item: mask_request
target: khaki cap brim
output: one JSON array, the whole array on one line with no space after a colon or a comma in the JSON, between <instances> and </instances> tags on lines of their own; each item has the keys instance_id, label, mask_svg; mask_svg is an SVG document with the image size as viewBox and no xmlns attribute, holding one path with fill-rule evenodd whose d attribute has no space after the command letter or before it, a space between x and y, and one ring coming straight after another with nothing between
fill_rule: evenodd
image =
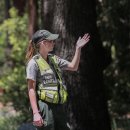
<instances>
[{"instance_id":1,"label":"khaki cap brim","mask_svg":"<svg viewBox=\"0 0 130 130\"><path fill-rule=\"evenodd\" d=\"M48 40L56 40L59 36L59 34L52 34L48 37L44 39Z\"/></svg>"}]
</instances>

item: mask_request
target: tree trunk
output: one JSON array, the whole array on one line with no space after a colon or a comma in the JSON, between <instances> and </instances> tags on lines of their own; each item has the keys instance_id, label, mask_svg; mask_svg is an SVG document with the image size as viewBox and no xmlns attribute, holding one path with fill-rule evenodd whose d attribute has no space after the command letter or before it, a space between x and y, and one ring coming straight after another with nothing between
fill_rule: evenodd
<instances>
[{"instance_id":1,"label":"tree trunk","mask_svg":"<svg viewBox=\"0 0 130 130\"><path fill-rule=\"evenodd\" d=\"M37 0L28 0L28 7L29 21L29 38L31 38L33 34L37 29L38 20L37 16L38 14L37 10L38 12L38 5Z\"/></svg>"},{"instance_id":2,"label":"tree trunk","mask_svg":"<svg viewBox=\"0 0 130 130\"><path fill-rule=\"evenodd\" d=\"M26 0L13 0L13 4L16 9L18 9L18 13L20 17L21 16L23 15L25 10L26 4L27 3Z\"/></svg>"},{"instance_id":3,"label":"tree trunk","mask_svg":"<svg viewBox=\"0 0 130 130\"><path fill-rule=\"evenodd\" d=\"M10 0L5 0L5 19L8 19L10 16L9 11L11 7ZM9 41L9 34L7 30L6 32L6 41L7 45L6 52L8 53L5 53L6 55L9 54L10 50L12 47L12 46Z\"/></svg>"},{"instance_id":4,"label":"tree trunk","mask_svg":"<svg viewBox=\"0 0 130 130\"><path fill-rule=\"evenodd\" d=\"M42 11L43 9L42 13L42 17L41 18L43 22L42 24L44 28L45 29L49 29L51 32L52 28L54 14L55 0L44 0L42 3Z\"/></svg>"},{"instance_id":5,"label":"tree trunk","mask_svg":"<svg viewBox=\"0 0 130 130\"><path fill-rule=\"evenodd\" d=\"M5 19L9 18L9 14L10 4L10 0L5 0Z\"/></svg>"},{"instance_id":6,"label":"tree trunk","mask_svg":"<svg viewBox=\"0 0 130 130\"><path fill-rule=\"evenodd\" d=\"M84 33L89 32L91 36L91 42L82 49L82 53L78 72L66 72L65 77L68 85L69 97L68 109L70 121L70 127L74 130L111 130L109 116L107 106L107 100L105 90L103 83L103 70L106 65L104 61L107 61L98 32L96 24L96 0L74 0L76 1L70 0L44 0L43 4L44 8L43 12L44 14L44 27L52 31L52 32L59 33L61 37L57 40L56 53L60 56L69 60L73 58L74 53L75 49L75 43L79 36L83 36Z\"/></svg>"}]
</instances>

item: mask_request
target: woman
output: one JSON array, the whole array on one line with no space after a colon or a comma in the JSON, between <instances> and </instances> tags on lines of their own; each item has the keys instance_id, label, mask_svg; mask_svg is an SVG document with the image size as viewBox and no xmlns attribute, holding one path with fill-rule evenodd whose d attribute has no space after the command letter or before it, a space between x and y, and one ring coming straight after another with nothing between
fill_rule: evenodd
<instances>
[{"instance_id":1,"label":"woman","mask_svg":"<svg viewBox=\"0 0 130 130\"><path fill-rule=\"evenodd\" d=\"M54 41L58 38L59 34L53 34L50 32L46 30L39 30L33 35L32 39L29 44L26 56L27 62L26 70L27 74L28 92L32 110L33 114L33 123L38 129L47 130L66 130L70 129L67 126L66 114L63 108L63 103L64 105L67 99L67 93L66 88L64 82L62 78L61 70L66 70L75 71L78 69L80 58L81 49L85 44L89 42L90 37L89 34L85 34L82 38L80 36L76 44L76 49L75 54L71 62L70 62L50 53L49 52L53 50L55 44Z\"/></svg>"}]
</instances>

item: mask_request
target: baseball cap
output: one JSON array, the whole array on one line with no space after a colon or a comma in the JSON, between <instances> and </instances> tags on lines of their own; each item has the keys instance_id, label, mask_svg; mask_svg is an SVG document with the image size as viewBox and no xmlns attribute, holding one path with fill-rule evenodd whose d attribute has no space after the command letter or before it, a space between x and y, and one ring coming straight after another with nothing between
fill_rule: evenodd
<instances>
[{"instance_id":1,"label":"baseball cap","mask_svg":"<svg viewBox=\"0 0 130 130\"><path fill-rule=\"evenodd\" d=\"M41 41L44 40L56 40L58 38L59 34L54 34L52 33L47 30L39 30L37 31L36 31L32 37L32 41L36 44Z\"/></svg>"}]
</instances>

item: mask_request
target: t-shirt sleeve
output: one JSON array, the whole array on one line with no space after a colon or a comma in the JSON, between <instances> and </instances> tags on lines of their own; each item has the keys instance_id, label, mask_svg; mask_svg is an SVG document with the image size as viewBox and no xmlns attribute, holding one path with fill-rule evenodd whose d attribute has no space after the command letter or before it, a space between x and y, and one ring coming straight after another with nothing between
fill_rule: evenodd
<instances>
[{"instance_id":1,"label":"t-shirt sleeve","mask_svg":"<svg viewBox=\"0 0 130 130\"><path fill-rule=\"evenodd\" d=\"M59 67L63 70L68 66L69 62L70 61L68 61L57 56L56 55L57 62Z\"/></svg>"},{"instance_id":2,"label":"t-shirt sleeve","mask_svg":"<svg viewBox=\"0 0 130 130\"><path fill-rule=\"evenodd\" d=\"M31 79L35 81L36 81L36 77L38 69L37 65L34 59L31 59L28 63L26 67L26 79Z\"/></svg>"}]
</instances>

